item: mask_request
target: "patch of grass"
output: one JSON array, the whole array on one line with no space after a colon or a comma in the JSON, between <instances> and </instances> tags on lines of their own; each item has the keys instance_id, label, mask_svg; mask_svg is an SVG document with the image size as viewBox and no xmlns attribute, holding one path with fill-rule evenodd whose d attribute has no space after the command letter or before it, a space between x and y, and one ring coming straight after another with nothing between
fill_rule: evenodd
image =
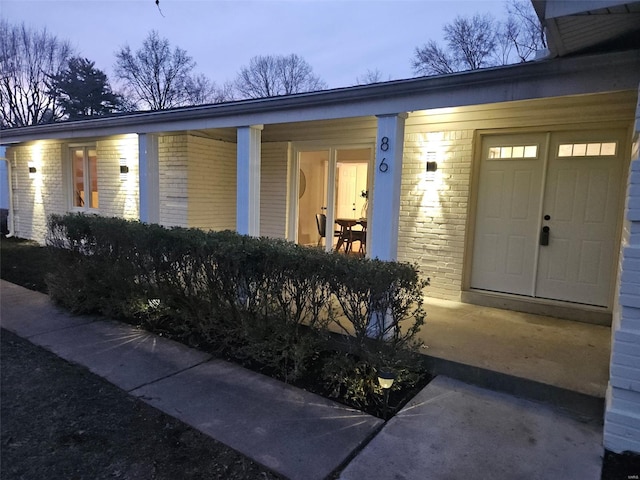
<instances>
[{"instance_id":1,"label":"patch of grass","mask_svg":"<svg viewBox=\"0 0 640 480\"><path fill-rule=\"evenodd\" d=\"M3 236L0 240L0 278L32 290L34 290L44 293L48 293L45 277L52 267L51 256L47 248L42 246L35 242L17 238L7 238Z\"/></svg>"}]
</instances>

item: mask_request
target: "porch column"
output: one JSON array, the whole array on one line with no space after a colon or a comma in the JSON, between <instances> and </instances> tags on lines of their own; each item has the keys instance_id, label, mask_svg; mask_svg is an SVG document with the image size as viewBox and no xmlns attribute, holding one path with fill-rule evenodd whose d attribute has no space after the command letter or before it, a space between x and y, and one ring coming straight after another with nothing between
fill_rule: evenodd
<instances>
[{"instance_id":1,"label":"porch column","mask_svg":"<svg viewBox=\"0 0 640 480\"><path fill-rule=\"evenodd\" d=\"M158 136L154 134L138 134L139 158L139 217L141 222L148 223L160 223L159 167L158 144Z\"/></svg>"},{"instance_id":2,"label":"porch column","mask_svg":"<svg viewBox=\"0 0 640 480\"><path fill-rule=\"evenodd\" d=\"M382 260L392 261L397 259L398 236L402 166L404 142L404 127L407 113L378 116L376 154L374 170L374 180L371 218L368 226L370 242L370 257Z\"/></svg>"},{"instance_id":3,"label":"porch column","mask_svg":"<svg viewBox=\"0 0 640 480\"><path fill-rule=\"evenodd\" d=\"M237 182L236 221L238 233L257 237L260 233L260 188L261 138L262 124L253 126L241 127L237 128Z\"/></svg>"},{"instance_id":4,"label":"porch column","mask_svg":"<svg viewBox=\"0 0 640 480\"><path fill-rule=\"evenodd\" d=\"M612 326L612 349L610 367L610 378L606 396L606 404L604 434L604 448L617 453L628 451L640 453L640 106L638 104L632 150L632 161L630 167L623 237L621 244L619 282Z\"/></svg>"}]
</instances>

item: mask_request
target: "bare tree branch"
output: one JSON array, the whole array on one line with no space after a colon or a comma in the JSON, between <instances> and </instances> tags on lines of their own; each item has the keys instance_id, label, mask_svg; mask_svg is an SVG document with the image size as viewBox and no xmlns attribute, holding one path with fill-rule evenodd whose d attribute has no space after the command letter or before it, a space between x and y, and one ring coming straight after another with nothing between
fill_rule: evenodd
<instances>
[{"instance_id":1,"label":"bare tree branch","mask_svg":"<svg viewBox=\"0 0 640 480\"><path fill-rule=\"evenodd\" d=\"M0 19L0 120L4 127L32 125L51 122L61 118L62 114L56 95L50 88L50 79L52 75L57 75L65 68L72 53L69 43L49 34L46 28L38 31L22 25L10 25L5 19Z\"/></svg>"},{"instance_id":2,"label":"bare tree branch","mask_svg":"<svg viewBox=\"0 0 640 480\"><path fill-rule=\"evenodd\" d=\"M258 56L251 58L249 65L241 68L234 83L234 87L240 97L249 98L261 98L321 90L327 87L326 83L314 74L311 66L301 57L295 54L284 56Z\"/></svg>"},{"instance_id":3,"label":"bare tree branch","mask_svg":"<svg viewBox=\"0 0 640 480\"><path fill-rule=\"evenodd\" d=\"M172 51L168 40L160 37L157 31L151 31L138 51L132 52L128 45L121 48L116 54L116 59L115 71L118 78L124 82L128 98L140 108L147 108L153 110L161 110L181 106L208 103L220 98L220 93L213 82L201 75L197 76L192 74L196 64L186 51L176 46Z\"/></svg>"},{"instance_id":4,"label":"bare tree branch","mask_svg":"<svg viewBox=\"0 0 640 480\"><path fill-rule=\"evenodd\" d=\"M419 75L437 75L477 69L492 66L527 61L539 50L546 47L546 41L543 29L530 3L525 0L507 0L508 17L504 23L499 23L490 14L476 14L470 17L458 17L452 22L443 26L446 49L432 39L421 47L416 48L412 62L413 71Z\"/></svg>"}]
</instances>

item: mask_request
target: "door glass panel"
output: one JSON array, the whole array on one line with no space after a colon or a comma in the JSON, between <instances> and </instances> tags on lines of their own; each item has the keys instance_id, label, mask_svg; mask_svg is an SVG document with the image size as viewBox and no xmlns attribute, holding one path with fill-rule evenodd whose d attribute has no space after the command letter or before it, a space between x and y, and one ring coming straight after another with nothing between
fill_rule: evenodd
<instances>
[{"instance_id":1,"label":"door glass panel","mask_svg":"<svg viewBox=\"0 0 640 480\"><path fill-rule=\"evenodd\" d=\"M329 158L329 150L299 152L299 164L300 168L299 175L298 208L298 243L304 245L323 245L326 238L320 234L328 233L331 238L332 228L326 228L321 232L323 225L318 226L318 222L326 222L327 206L327 177Z\"/></svg>"},{"instance_id":2,"label":"door glass panel","mask_svg":"<svg viewBox=\"0 0 640 480\"><path fill-rule=\"evenodd\" d=\"M346 149L337 151L337 161L336 184L335 193L336 197L336 218L343 218L354 219L367 218L368 200L368 165L371 152L369 148L362 149Z\"/></svg>"},{"instance_id":3,"label":"door glass panel","mask_svg":"<svg viewBox=\"0 0 640 480\"><path fill-rule=\"evenodd\" d=\"M89 208L98 208L99 204L98 199L98 184L97 161L97 157L96 150L88 150L87 154L88 156L88 164L89 182L91 194Z\"/></svg>"},{"instance_id":4,"label":"door glass panel","mask_svg":"<svg viewBox=\"0 0 640 480\"><path fill-rule=\"evenodd\" d=\"M85 197L85 190L84 181L85 177L84 164L84 153L83 149L77 149L72 152L73 160L73 186L74 190L73 195L73 207L84 207Z\"/></svg>"}]
</instances>

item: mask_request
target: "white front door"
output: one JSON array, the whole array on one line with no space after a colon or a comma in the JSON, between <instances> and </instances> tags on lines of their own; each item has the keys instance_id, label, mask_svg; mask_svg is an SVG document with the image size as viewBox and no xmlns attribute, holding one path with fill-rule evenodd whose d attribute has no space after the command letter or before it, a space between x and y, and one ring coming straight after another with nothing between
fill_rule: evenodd
<instances>
[{"instance_id":1,"label":"white front door","mask_svg":"<svg viewBox=\"0 0 640 480\"><path fill-rule=\"evenodd\" d=\"M612 277L615 271L615 257L621 197L624 132L584 132L488 136L483 139L471 282L471 288L602 306L608 306L611 296Z\"/></svg>"}]
</instances>

